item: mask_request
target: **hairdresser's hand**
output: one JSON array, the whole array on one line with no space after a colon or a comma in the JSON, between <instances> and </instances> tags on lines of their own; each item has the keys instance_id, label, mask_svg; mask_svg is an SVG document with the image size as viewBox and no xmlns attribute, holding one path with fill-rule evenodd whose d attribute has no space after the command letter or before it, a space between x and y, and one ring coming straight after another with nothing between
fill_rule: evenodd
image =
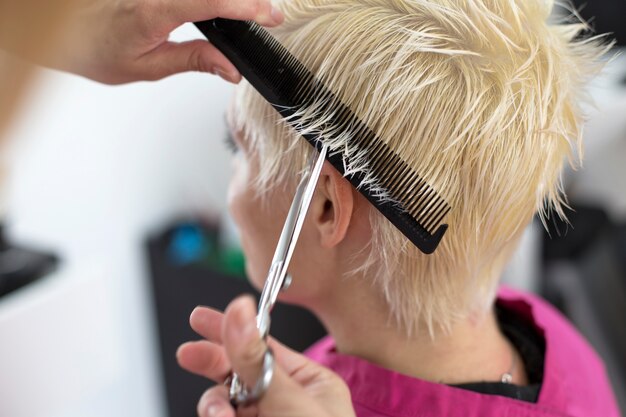
<instances>
[{"instance_id":1,"label":"hairdresser's hand","mask_svg":"<svg viewBox=\"0 0 626 417\"><path fill-rule=\"evenodd\" d=\"M256 327L254 301L249 297L240 297L231 303L224 314L205 307L196 308L190 318L191 327L207 340L184 343L177 352L178 363L185 369L215 381L219 384L205 392L198 404L198 416L203 417L233 417L238 414L230 405L226 387L221 384L233 369L248 386L252 386L259 375L266 346L260 337ZM272 347L276 361L272 381L267 391L258 404L239 410L239 415L268 417L279 416L308 417L355 417L348 388L336 374L271 339L268 344Z\"/></svg>"},{"instance_id":2,"label":"hairdresser's hand","mask_svg":"<svg viewBox=\"0 0 626 417\"><path fill-rule=\"evenodd\" d=\"M117 84L142 80L157 80L173 74L189 71L199 71L217 74L232 82L239 82L240 76L236 69L218 50L205 40L176 43L168 41L169 33L185 22L201 21L217 17L245 20L254 20L265 26L273 26L282 22L283 16L277 9L273 8L270 0L80 0L83 5L72 17L61 54L47 59L44 64L81 75L108 84Z\"/></svg>"}]
</instances>

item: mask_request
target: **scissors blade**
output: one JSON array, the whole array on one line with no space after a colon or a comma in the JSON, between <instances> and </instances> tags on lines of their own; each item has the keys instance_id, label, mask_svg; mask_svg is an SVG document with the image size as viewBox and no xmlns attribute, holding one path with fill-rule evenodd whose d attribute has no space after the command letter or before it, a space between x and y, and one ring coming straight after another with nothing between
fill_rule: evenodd
<instances>
[{"instance_id":1,"label":"scissors blade","mask_svg":"<svg viewBox=\"0 0 626 417\"><path fill-rule=\"evenodd\" d=\"M308 167L303 174L291 205L281 233L261 296L257 319L257 323L262 336L266 336L269 329L269 314L283 285L287 273L287 269L304 222L321 169L327 153L328 148L324 147L318 157L314 152L309 161Z\"/></svg>"},{"instance_id":2,"label":"scissors blade","mask_svg":"<svg viewBox=\"0 0 626 417\"><path fill-rule=\"evenodd\" d=\"M282 264L278 281L280 285L273 286L269 301L272 303L276 300L283 283L294 251L308 211L328 150L328 146L324 146L320 152L308 177L306 186L300 200L299 208L288 244L284 258L280 260ZM294 202L298 201L294 199Z\"/></svg>"}]
</instances>

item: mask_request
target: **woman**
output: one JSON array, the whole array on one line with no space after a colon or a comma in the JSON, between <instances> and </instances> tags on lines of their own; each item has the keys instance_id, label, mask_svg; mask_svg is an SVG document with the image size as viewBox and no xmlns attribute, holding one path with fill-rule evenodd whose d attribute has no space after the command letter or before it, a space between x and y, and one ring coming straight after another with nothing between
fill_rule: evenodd
<instances>
[{"instance_id":1,"label":"woman","mask_svg":"<svg viewBox=\"0 0 626 417\"><path fill-rule=\"evenodd\" d=\"M399 416L618 416L616 404L600 358L558 312L534 296L498 288L498 280L531 217L549 207L563 216L559 177L565 158L573 160L580 145L584 83L599 70L598 59L605 50L599 42L578 37L584 24L548 24L553 2L540 0L417 1L413 0L287 0L280 5L286 21L272 33L335 92L416 171L421 173L454 209L445 221L451 227L433 256L420 253L330 165L324 166L290 270L295 280L282 299L306 307L318 316L331 335L309 349L307 356L338 373L351 391L352 409L346 389L332 373L318 369L312 361L272 342L278 364L266 395L253 407L238 411L244 415L300 414L314 409L316 415ZM231 212L240 229L249 277L258 288L262 286L298 177L311 150L245 82L238 88L228 118L236 150L229 198ZM178 351L180 366L221 383L234 368L249 387L257 382L266 348L255 329L253 301L245 298L234 302L224 314L200 307L191 315L191 326L208 341L186 343ZM209 390L199 402L200 416L234 416L223 386Z\"/></svg>"}]
</instances>

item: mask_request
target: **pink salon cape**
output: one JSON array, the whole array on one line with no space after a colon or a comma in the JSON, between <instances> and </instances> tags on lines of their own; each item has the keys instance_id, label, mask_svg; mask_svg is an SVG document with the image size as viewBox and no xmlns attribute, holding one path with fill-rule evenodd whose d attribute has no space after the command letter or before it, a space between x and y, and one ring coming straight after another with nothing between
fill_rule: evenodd
<instances>
[{"instance_id":1,"label":"pink salon cape","mask_svg":"<svg viewBox=\"0 0 626 417\"><path fill-rule=\"evenodd\" d=\"M546 345L543 381L537 404L496 395L489 395L421 380L381 368L362 359L337 353L332 338L326 337L311 347L306 353L312 359L333 370L345 380L351 390L353 403L358 417L388 416L393 417L619 417L619 411L602 362L590 346L564 317L545 301L531 295L504 288L499 291L498 299L501 306L529 320L540 334L544 334Z\"/></svg>"}]
</instances>

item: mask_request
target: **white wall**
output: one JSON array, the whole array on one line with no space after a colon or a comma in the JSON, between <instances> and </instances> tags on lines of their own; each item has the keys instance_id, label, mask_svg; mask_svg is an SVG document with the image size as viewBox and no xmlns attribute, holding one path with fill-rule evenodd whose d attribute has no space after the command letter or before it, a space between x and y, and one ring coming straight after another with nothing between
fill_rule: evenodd
<instances>
[{"instance_id":1,"label":"white wall","mask_svg":"<svg viewBox=\"0 0 626 417\"><path fill-rule=\"evenodd\" d=\"M607 66L602 77L596 80L593 91L595 102L595 108L590 112L589 121L585 128L585 143L586 149L583 167L577 172L571 174L569 196L577 201L603 206L613 221L621 223L626 222L626 48L622 48L614 57Z\"/></svg>"},{"instance_id":2,"label":"white wall","mask_svg":"<svg viewBox=\"0 0 626 417\"><path fill-rule=\"evenodd\" d=\"M151 319L150 289L141 245L150 231L177 214L223 212L230 160L220 138L225 134L224 113L232 86L207 74L184 74L156 83L143 83L111 88L74 76L47 71L43 74L9 137L14 141L7 158L10 169L7 197L9 229L14 240L56 250L65 259L63 269L49 280L0 300L0 417L59 417L82 416L157 417L165 414L156 357L156 337ZM175 33L177 40L199 36L189 25Z\"/></svg>"}]
</instances>

